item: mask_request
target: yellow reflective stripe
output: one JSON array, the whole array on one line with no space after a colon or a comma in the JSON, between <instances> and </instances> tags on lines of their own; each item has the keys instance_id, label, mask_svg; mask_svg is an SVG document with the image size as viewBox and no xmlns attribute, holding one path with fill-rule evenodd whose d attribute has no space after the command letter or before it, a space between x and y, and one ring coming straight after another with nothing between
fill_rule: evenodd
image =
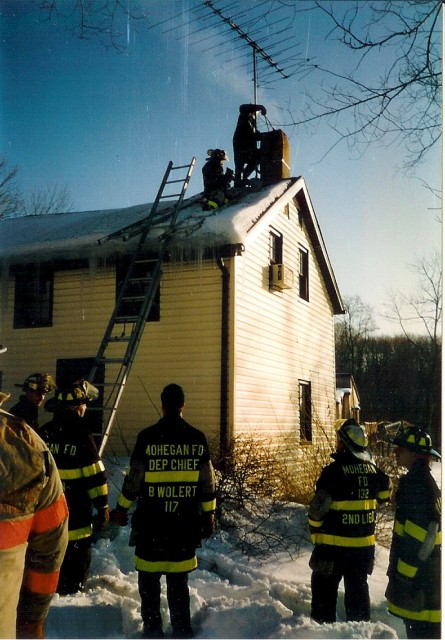
<instances>
[{"instance_id":1,"label":"yellow reflective stripe","mask_svg":"<svg viewBox=\"0 0 445 640\"><path fill-rule=\"evenodd\" d=\"M71 530L68 531L68 537L69 541L72 541L85 538L91 536L92 534L92 525L88 525L88 526L82 528Z\"/></svg>"},{"instance_id":2,"label":"yellow reflective stripe","mask_svg":"<svg viewBox=\"0 0 445 640\"><path fill-rule=\"evenodd\" d=\"M135 568L139 571L166 573L172 573L187 572L196 569L198 565L196 556L186 560L177 562L171 561L148 561L135 556Z\"/></svg>"},{"instance_id":3,"label":"yellow reflective stripe","mask_svg":"<svg viewBox=\"0 0 445 640\"><path fill-rule=\"evenodd\" d=\"M412 578L416 575L418 568L418 567L413 566L406 563L402 560L399 557L397 564L397 571L402 575L407 577Z\"/></svg>"},{"instance_id":4,"label":"yellow reflective stripe","mask_svg":"<svg viewBox=\"0 0 445 640\"><path fill-rule=\"evenodd\" d=\"M197 471L167 471L145 472L145 482L150 483L158 483L181 482L198 482L199 478L199 470Z\"/></svg>"},{"instance_id":5,"label":"yellow reflective stripe","mask_svg":"<svg viewBox=\"0 0 445 640\"><path fill-rule=\"evenodd\" d=\"M89 477L105 471L105 468L102 462L103 461L98 461L90 465L89 465L81 469L83 477Z\"/></svg>"},{"instance_id":6,"label":"yellow reflective stripe","mask_svg":"<svg viewBox=\"0 0 445 640\"><path fill-rule=\"evenodd\" d=\"M322 526L323 522L324 521L311 520L313 519L308 518L308 520L309 526L317 528Z\"/></svg>"},{"instance_id":7,"label":"yellow reflective stripe","mask_svg":"<svg viewBox=\"0 0 445 640\"><path fill-rule=\"evenodd\" d=\"M404 535L404 526L401 522L396 520L394 524L394 531L397 535L402 536Z\"/></svg>"},{"instance_id":8,"label":"yellow reflective stripe","mask_svg":"<svg viewBox=\"0 0 445 640\"><path fill-rule=\"evenodd\" d=\"M421 611L413 611L406 609L401 608L388 601L387 605L388 607L388 611L394 615L404 618L421 621L425 621L439 623L441 622L441 610L429 610L425 609Z\"/></svg>"},{"instance_id":9,"label":"yellow reflective stripe","mask_svg":"<svg viewBox=\"0 0 445 640\"><path fill-rule=\"evenodd\" d=\"M355 537L336 536L323 533L313 533L311 537L313 544L327 544L335 546L350 547L360 547L371 546L375 544L375 535L353 538Z\"/></svg>"},{"instance_id":10,"label":"yellow reflective stripe","mask_svg":"<svg viewBox=\"0 0 445 640\"><path fill-rule=\"evenodd\" d=\"M376 509L377 505L376 499L372 499L368 500L360 500L338 501L333 501L330 506L330 509L344 511L354 511L371 510Z\"/></svg>"},{"instance_id":11,"label":"yellow reflective stripe","mask_svg":"<svg viewBox=\"0 0 445 640\"><path fill-rule=\"evenodd\" d=\"M88 490L88 494L91 499L95 499L97 497L101 496L108 495L108 488L106 484L98 487L95 487Z\"/></svg>"},{"instance_id":12,"label":"yellow reflective stripe","mask_svg":"<svg viewBox=\"0 0 445 640\"><path fill-rule=\"evenodd\" d=\"M204 502L201 502L201 510L204 512L214 511L216 508L216 499L212 499L212 500Z\"/></svg>"},{"instance_id":13,"label":"yellow reflective stripe","mask_svg":"<svg viewBox=\"0 0 445 640\"><path fill-rule=\"evenodd\" d=\"M407 534L419 541L423 542L425 538L427 533L426 529L423 528L409 520L406 520L404 530Z\"/></svg>"},{"instance_id":14,"label":"yellow reflective stripe","mask_svg":"<svg viewBox=\"0 0 445 640\"><path fill-rule=\"evenodd\" d=\"M427 534L427 530L417 525L411 521L407 520L405 524L405 528L404 529L406 533L414 538L422 543L424 541ZM437 532L435 539L435 545L441 544L441 532Z\"/></svg>"},{"instance_id":15,"label":"yellow reflective stripe","mask_svg":"<svg viewBox=\"0 0 445 640\"><path fill-rule=\"evenodd\" d=\"M395 521L394 526L394 532L398 535L402 536L406 533L417 540L423 542L426 536L427 532L425 529L408 520L407 520L404 526L400 521ZM435 541L435 545L441 545L441 533L440 531L436 534Z\"/></svg>"},{"instance_id":16,"label":"yellow reflective stripe","mask_svg":"<svg viewBox=\"0 0 445 640\"><path fill-rule=\"evenodd\" d=\"M119 498L118 496L117 504L122 507L126 509L129 509L133 503L133 501L129 500L122 495L124 494L120 494Z\"/></svg>"},{"instance_id":17,"label":"yellow reflective stripe","mask_svg":"<svg viewBox=\"0 0 445 640\"><path fill-rule=\"evenodd\" d=\"M390 498L390 490L388 489L389 490L382 491L378 493L378 498L381 500L385 500Z\"/></svg>"},{"instance_id":18,"label":"yellow reflective stripe","mask_svg":"<svg viewBox=\"0 0 445 640\"><path fill-rule=\"evenodd\" d=\"M70 480L82 478L82 471L79 467L79 469L60 469L61 468L58 469L61 480Z\"/></svg>"}]
</instances>

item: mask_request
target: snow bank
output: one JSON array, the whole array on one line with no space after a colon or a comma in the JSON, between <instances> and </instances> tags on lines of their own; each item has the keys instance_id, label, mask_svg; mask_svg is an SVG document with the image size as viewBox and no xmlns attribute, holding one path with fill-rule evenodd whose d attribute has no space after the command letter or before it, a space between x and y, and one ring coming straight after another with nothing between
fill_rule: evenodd
<instances>
[{"instance_id":1,"label":"snow bank","mask_svg":"<svg viewBox=\"0 0 445 640\"><path fill-rule=\"evenodd\" d=\"M337 623L319 625L310 619L310 570L308 564L311 547L310 543L301 548L299 557L291 558L283 552L266 560L250 560L232 547L229 536L219 533L199 550L199 568L190 574L190 582L192 622L198 638L405 638L405 630L402 621L388 614L384 596L387 580L388 550L378 546L375 570L369 580L372 605L372 622L344 622L343 591L340 590ZM56 596L46 626L47 638L141 638L140 604L137 586L137 574L133 566L133 549L128 546L129 530L128 526L121 529L119 535L114 541L100 540L93 547L92 569L86 593L62 598ZM114 506L128 460L123 460L118 464L106 461L111 501ZM169 619L165 588L163 583L161 608L164 621L164 628L169 634ZM298 539L302 532L291 528L288 534ZM299 520L295 518L290 521L293 528Z\"/></svg>"}]
</instances>

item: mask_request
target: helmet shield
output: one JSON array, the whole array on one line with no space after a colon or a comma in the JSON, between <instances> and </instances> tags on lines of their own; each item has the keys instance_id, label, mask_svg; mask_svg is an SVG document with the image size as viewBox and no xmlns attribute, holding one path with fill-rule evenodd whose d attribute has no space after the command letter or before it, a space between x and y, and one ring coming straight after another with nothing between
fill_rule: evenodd
<instances>
[{"instance_id":1,"label":"helmet shield","mask_svg":"<svg viewBox=\"0 0 445 640\"><path fill-rule=\"evenodd\" d=\"M54 403L48 403L44 406L47 410L52 411L56 409L62 409L71 406L76 406L93 402L99 398L99 392L97 388L86 380L80 380L67 387L57 389L55 394Z\"/></svg>"}]
</instances>

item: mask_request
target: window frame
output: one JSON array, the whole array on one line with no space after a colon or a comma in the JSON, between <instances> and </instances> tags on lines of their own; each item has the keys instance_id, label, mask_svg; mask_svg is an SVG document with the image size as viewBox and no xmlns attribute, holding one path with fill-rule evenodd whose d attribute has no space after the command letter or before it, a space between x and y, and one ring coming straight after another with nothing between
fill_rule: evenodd
<instances>
[{"instance_id":1,"label":"window frame","mask_svg":"<svg viewBox=\"0 0 445 640\"><path fill-rule=\"evenodd\" d=\"M298 266L299 282L299 297L304 300L308 302L310 298L309 287L309 251L305 248L299 245L299 252L298 256L299 262Z\"/></svg>"},{"instance_id":2,"label":"window frame","mask_svg":"<svg viewBox=\"0 0 445 640\"><path fill-rule=\"evenodd\" d=\"M271 227L269 230L269 264L272 265L279 264L283 264L283 252L284 238L282 233Z\"/></svg>"},{"instance_id":3,"label":"window frame","mask_svg":"<svg viewBox=\"0 0 445 640\"><path fill-rule=\"evenodd\" d=\"M14 294L14 304L13 329L29 329L49 327L53 326L54 288L54 269L52 265L39 263L33 263L15 267L14 272L15 277Z\"/></svg>"},{"instance_id":4,"label":"window frame","mask_svg":"<svg viewBox=\"0 0 445 640\"><path fill-rule=\"evenodd\" d=\"M311 382L306 380L299 380L298 386L299 418L299 422L300 440L311 443L313 438L312 417L312 389Z\"/></svg>"}]
</instances>

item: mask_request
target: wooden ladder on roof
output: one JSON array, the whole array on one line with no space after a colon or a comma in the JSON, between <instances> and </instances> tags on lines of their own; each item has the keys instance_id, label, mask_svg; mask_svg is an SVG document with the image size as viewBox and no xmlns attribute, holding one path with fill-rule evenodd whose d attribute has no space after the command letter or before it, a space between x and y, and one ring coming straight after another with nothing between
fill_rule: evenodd
<instances>
[{"instance_id":1,"label":"wooden ladder on roof","mask_svg":"<svg viewBox=\"0 0 445 640\"><path fill-rule=\"evenodd\" d=\"M101 391L99 403L92 405L91 410L102 412L102 432L94 435L100 439L99 452L101 454L107 442L126 383L143 334L146 322L155 301L162 274L162 266L170 240L174 236L177 219L196 161L194 156L188 165L175 166L169 162L155 200L148 216L136 226L131 224L131 230L125 228L108 236L103 241L119 238L125 240L140 234L138 243L119 291L115 305L88 377ZM157 227L162 228L163 232L158 238L157 257L147 258L147 241L149 232ZM167 199L174 201L173 205L159 210L159 204ZM99 371L104 374L104 382L95 384ZM176 193L167 193L172 188Z\"/></svg>"}]
</instances>

